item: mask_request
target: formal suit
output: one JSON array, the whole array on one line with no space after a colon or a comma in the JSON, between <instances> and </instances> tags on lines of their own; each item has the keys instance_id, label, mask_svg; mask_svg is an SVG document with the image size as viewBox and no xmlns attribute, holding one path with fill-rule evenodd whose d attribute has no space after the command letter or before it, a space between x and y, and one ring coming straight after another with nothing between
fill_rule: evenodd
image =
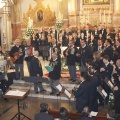
<instances>
[{"instance_id":1,"label":"formal suit","mask_svg":"<svg viewBox=\"0 0 120 120\"><path fill-rule=\"evenodd\" d=\"M75 64L77 60L76 54L78 50L75 46L71 47L68 47L63 53L66 58L68 67L69 69L70 78L73 80L76 80L76 68ZM65 53L66 53L66 50L68 54L67 57Z\"/></svg>"},{"instance_id":2,"label":"formal suit","mask_svg":"<svg viewBox=\"0 0 120 120\"><path fill-rule=\"evenodd\" d=\"M101 74L101 78L103 81L103 87L105 91L106 91L108 95L106 99L106 103L107 103L109 99L110 89L106 83L105 84L104 80L107 76L108 80L112 81L111 80L111 77L113 69L113 67L109 62L108 65L103 64L102 68L106 69L104 70L106 71L102 71Z\"/></svg>"},{"instance_id":3,"label":"formal suit","mask_svg":"<svg viewBox=\"0 0 120 120\"><path fill-rule=\"evenodd\" d=\"M40 75L38 76L42 77L43 75L43 73L41 64L39 60L37 59L39 58L33 57L31 61L30 62L30 76L34 76L32 77ZM40 82L36 83L34 83L34 91L37 92L38 92L38 87L40 90L40 91L44 90L42 86L42 83Z\"/></svg>"},{"instance_id":4,"label":"formal suit","mask_svg":"<svg viewBox=\"0 0 120 120\"><path fill-rule=\"evenodd\" d=\"M114 52L113 53L113 57L115 63L116 61L116 60L120 58L120 46L116 46Z\"/></svg>"},{"instance_id":5,"label":"formal suit","mask_svg":"<svg viewBox=\"0 0 120 120\"><path fill-rule=\"evenodd\" d=\"M114 92L115 104L115 112L116 114L120 114L120 80L118 84L117 82L118 90Z\"/></svg>"},{"instance_id":6,"label":"formal suit","mask_svg":"<svg viewBox=\"0 0 120 120\"><path fill-rule=\"evenodd\" d=\"M97 75L95 77L95 73L94 72L92 79L89 84L90 84L89 95L89 105L90 111L94 111L98 112L98 109L97 96L98 98L97 93L97 87L99 84L98 78L96 77ZM96 74L97 74L97 73L96 72Z\"/></svg>"},{"instance_id":7,"label":"formal suit","mask_svg":"<svg viewBox=\"0 0 120 120\"><path fill-rule=\"evenodd\" d=\"M77 90L72 90L73 94L75 95L76 101L76 108L77 112L82 112L82 111L85 106L88 106L89 101L88 103L89 97L89 85L88 81L84 80L86 81L83 81L80 85Z\"/></svg>"},{"instance_id":8,"label":"formal suit","mask_svg":"<svg viewBox=\"0 0 120 120\"><path fill-rule=\"evenodd\" d=\"M113 49L111 45L109 46L107 46L103 52L102 55L102 57L106 55L108 55L110 58L110 60L113 60Z\"/></svg>"},{"instance_id":9,"label":"formal suit","mask_svg":"<svg viewBox=\"0 0 120 120\"><path fill-rule=\"evenodd\" d=\"M53 93L58 92L53 85L53 84L55 81L60 79L61 75L61 62L59 58L54 59L56 60L51 59L50 62L49 66L50 65L52 67L53 71L49 72L49 76L50 80L51 90Z\"/></svg>"},{"instance_id":10,"label":"formal suit","mask_svg":"<svg viewBox=\"0 0 120 120\"><path fill-rule=\"evenodd\" d=\"M92 59L92 52L89 46L83 46L85 47L80 47L78 51L80 54L79 59L79 63L81 67L81 71L85 71L87 68L85 64L85 63L87 59Z\"/></svg>"},{"instance_id":11,"label":"formal suit","mask_svg":"<svg viewBox=\"0 0 120 120\"><path fill-rule=\"evenodd\" d=\"M35 115L35 120L54 120L54 117L53 116L48 114L44 112L41 112Z\"/></svg>"},{"instance_id":12,"label":"formal suit","mask_svg":"<svg viewBox=\"0 0 120 120\"><path fill-rule=\"evenodd\" d=\"M103 49L104 51L104 46L103 45L99 46L97 44L94 48L93 52L94 50L94 52L99 51L102 53Z\"/></svg>"},{"instance_id":13,"label":"formal suit","mask_svg":"<svg viewBox=\"0 0 120 120\"><path fill-rule=\"evenodd\" d=\"M96 37L94 38L98 39L99 31L98 30L94 30L93 32L92 30L92 34Z\"/></svg>"}]
</instances>

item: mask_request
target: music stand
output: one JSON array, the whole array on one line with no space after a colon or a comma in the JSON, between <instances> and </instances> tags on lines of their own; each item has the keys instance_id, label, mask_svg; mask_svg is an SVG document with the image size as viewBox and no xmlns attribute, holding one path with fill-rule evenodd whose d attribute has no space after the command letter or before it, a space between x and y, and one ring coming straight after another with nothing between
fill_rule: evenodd
<instances>
[{"instance_id":1,"label":"music stand","mask_svg":"<svg viewBox=\"0 0 120 120\"><path fill-rule=\"evenodd\" d=\"M59 92L63 92L69 100L69 107L70 105L70 101L72 94L63 86L62 85L58 80L53 83L53 84L55 87ZM61 97L60 95L60 99L61 101Z\"/></svg>"},{"instance_id":2,"label":"music stand","mask_svg":"<svg viewBox=\"0 0 120 120\"><path fill-rule=\"evenodd\" d=\"M105 82L112 91L113 91L114 86L112 82L106 77L104 80Z\"/></svg>"},{"instance_id":3,"label":"music stand","mask_svg":"<svg viewBox=\"0 0 120 120\"><path fill-rule=\"evenodd\" d=\"M22 114L23 118L22 119L27 118L28 120L32 120L31 119L22 113L20 111L20 100L22 100L29 94L30 90L24 90L12 89L8 89L8 91L2 96L5 98L9 99L13 99L17 100L18 110L18 111L15 115L11 120L15 120L13 119L16 118L19 120L22 120L20 119Z\"/></svg>"},{"instance_id":4,"label":"music stand","mask_svg":"<svg viewBox=\"0 0 120 120\"><path fill-rule=\"evenodd\" d=\"M107 94L104 89L100 86L98 86L97 89L98 93L100 94L103 99L104 103L104 107L105 105L105 100L107 96Z\"/></svg>"}]
</instances>

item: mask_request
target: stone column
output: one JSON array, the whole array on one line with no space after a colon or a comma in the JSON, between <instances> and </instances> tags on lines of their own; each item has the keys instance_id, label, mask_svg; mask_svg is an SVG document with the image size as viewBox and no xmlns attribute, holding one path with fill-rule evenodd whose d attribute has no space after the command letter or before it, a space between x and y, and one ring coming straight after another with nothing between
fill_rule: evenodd
<instances>
[{"instance_id":1,"label":"stone column","mask_svg":"<svg viewBox=\"0 0 120 120\"><path fill-rule=\"evenodd\" d=\"M114 0L114 13L120 14L120 0Z\"/></svg>"},{"instance_id":2,"label":"stone column","mask_svg":"<svg viewBox=\"0 0 120 120\"><path fill-rule=\"evenodd\" d=\"M21 8L20 10L21 6L20 0L12 0L14 1L14 5L12 7L12 40L16 40L14 39L19 38L21 39L21 15L20 17L21 13L20 15Z\"/></svg>"},{"instance_id":3,"label":"stone column","mask_svg":"<svg viewBox=\"0 0 120 120\"><path fill-rule=\"evenodd\" d=\"M120 0L114 0L114 9L112 19L112 24L116 31L117 31L120 24Z\"/></svg>"},{"instance_id":4,"label":"stone column","mask_svg":"<svg viewBox=\"0 0 120 120\"><path fill-rule=\"evenodd\" d=\"M68 1L68 5L69 19L69 26L74 27L78 26L77 25L77 20L76 13L77 15L76 10L76 6L77 8L76 4L76 0L70 0Z\"/></svg>"}]
</instances>

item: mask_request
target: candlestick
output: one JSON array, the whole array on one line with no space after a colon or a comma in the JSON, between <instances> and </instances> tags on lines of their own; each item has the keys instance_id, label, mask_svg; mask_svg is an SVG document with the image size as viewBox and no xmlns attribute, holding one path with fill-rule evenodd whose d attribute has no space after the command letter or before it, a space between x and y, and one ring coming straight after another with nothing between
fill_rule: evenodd
<instances>
[{"instance_id":1,"label":"candlestick","mask_svg":"<svg viewBox=\"0 0 120 120\"><path fill-rule=\"evenodd\" d=\"M101 8L100 10L100 14L99 12L100 16L100 22L102 22L101 19Z\"/></svg>"},{"instance_id":2,"label":"candlestick","mask_svg":"<svg viewBox=\"0 0 120 120\"><path fill-rule=\"evenodd\" d=\"M104 11L104 24L105 22L105 9Z\"/></svg>"}]
</instances>

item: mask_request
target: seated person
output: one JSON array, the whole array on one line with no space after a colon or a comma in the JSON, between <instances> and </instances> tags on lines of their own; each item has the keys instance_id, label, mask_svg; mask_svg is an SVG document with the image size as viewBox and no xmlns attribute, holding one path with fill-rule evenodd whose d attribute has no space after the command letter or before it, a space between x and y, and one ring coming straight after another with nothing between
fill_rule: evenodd
<instances>
[{"instance_id":1,"label":"seated person","mask_svg":"<svg viewBox=\"0 0 120 120\"><path fill-rule=\"evenodd\" d=\"M80 118L75 119L77 120L95 120L91 118L90 111L89 107L85 106L87 107L84 107L82 113L82 117Z\"/></svg>"},{"instance_id":2,"label":"seated person","mask_svg":"<svg viewBox=\"0 0 120 120\"><path fill-rule=\"evenodd\" d=\"M107 115L107 120L115 120L115 110L110 110L112 109L108 110Z\"/></svg>"},{"instance_id":3,"label":"seated person","mask_svg":"<svg viewBox=\"0 0 120 120\"><path fill-rule=\"evenodd\" d=\"M54 120L54 117L52 115L48 115L47 110L48 112L48 104L47 103L44 103L40 104L40 113L39 113L35 115L35 120Z\"/></svg>"},{"instance_id":4,"label":"seated person","mask_svg":"<svg viewBox=\"0 0 120 120\"><path fill-rule=\"evenodd\" d=\"M67 109L63 107L61 107L60 110L60 120L69 120L69 117Z\"/></svg>"}]
</instances>

